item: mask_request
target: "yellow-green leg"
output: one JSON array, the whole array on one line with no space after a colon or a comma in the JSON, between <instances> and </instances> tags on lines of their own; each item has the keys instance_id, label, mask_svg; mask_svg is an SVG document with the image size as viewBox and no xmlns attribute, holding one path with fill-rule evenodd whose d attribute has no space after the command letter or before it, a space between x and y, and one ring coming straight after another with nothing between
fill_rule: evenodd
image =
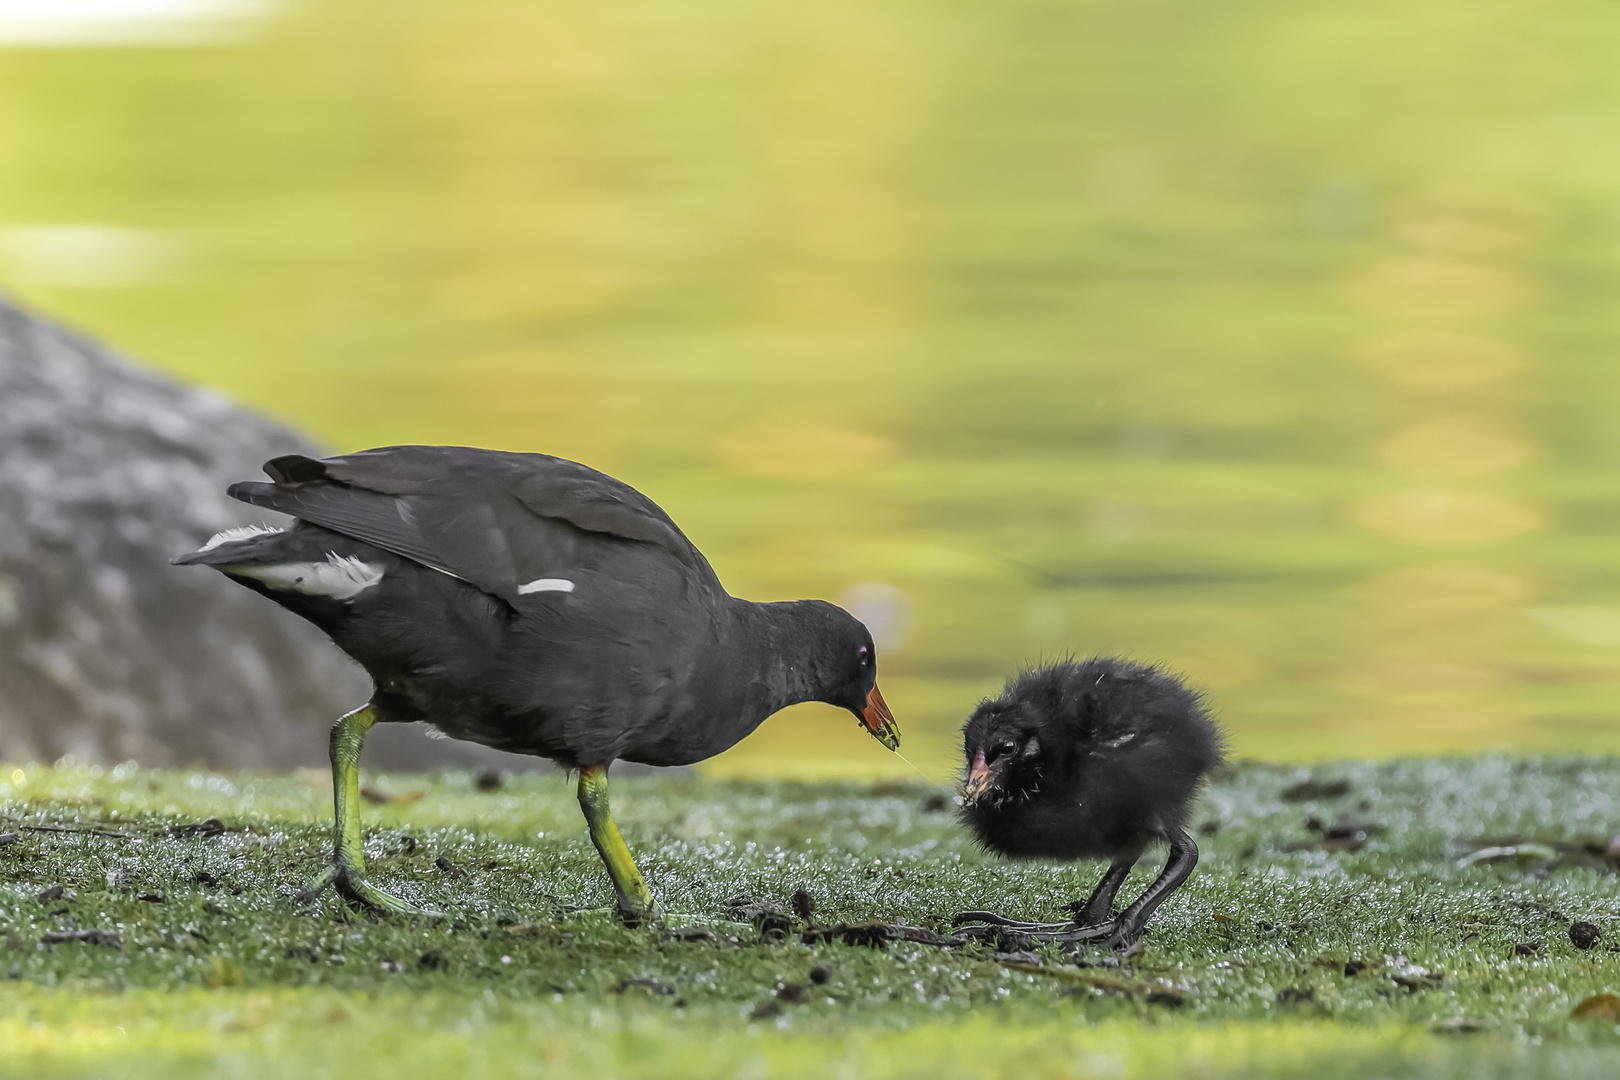
<instances>
[{"instance_id":1,"label":"yellow-green leg","mask_svg":"<svg viewBox=\"0 0 1620 1080\"><path fill-rule=\"evenodd\" d=\"M335 819L333 861L306 889L311 897L333 884L347 898L392 914L438 917L441 913L422 908L395 897L366 881L360 820L359 761L366 733L376 722L375 712L367 705L340 718L332 727L329 746L333 778Z\"/></svg>"},{"instance_id":2,"label":"yellow-green leg","mask_svg":"<svg viewBox=\"0 0 1620 1080\"><path fill-rule=\"evenodd\" d=\"M587 821L590 835L606 867L616 892L620 914L626 923L633 926L645 921L660 921L662 915L640 873L611 816L605 765L581 768L578 789L578 799Z\"/></svg>"}]
</instances>

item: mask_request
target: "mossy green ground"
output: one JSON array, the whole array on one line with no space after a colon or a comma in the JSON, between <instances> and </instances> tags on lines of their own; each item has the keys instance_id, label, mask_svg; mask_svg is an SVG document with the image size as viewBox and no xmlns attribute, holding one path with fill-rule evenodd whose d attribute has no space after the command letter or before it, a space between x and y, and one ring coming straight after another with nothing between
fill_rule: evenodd
<instances>
[{"instance_id":1,"label":"mossy green ground","mask_svg":"<svg viewBox=\"0 0 1620 1080\"><path fill-rule=\"evenodd\" d=\"M1458 859L1489 841L1606 842L1620 825L1620 760L1493 757L1317 766L1313 779L1349 790L1302 801L1294 768L1243 765L1211 787L1193 819L1205 854L1196 876L1160 910L1137 956L1044 954L1040 971L1006 965L984 948L775 943L726 916L733 896L786 905L798 887L811 891L818 923L881 918L938 927L957 909L986 905L1029 916L1052 916L1089 888L1096 866L1003 862L973 848L940 792L925 787L634 779L614 783L616 815L665 907L715 931L715 940L685 941L619 926L604 910L611 896L567 783L555 774L513 777L486 793L466 774L369 778L394 803L367 806L367 854L379 882L451 912L441 923L370 919L327 896L311 907L294 898L329 843L324 777L26 767L0 773L0 815L19 839L1 848L0 1073L39 1076L816 1076L1611 1076L1620 1057L1620 1026L1568 1015L1587 996L1620 989L1620 882L1602 860L1574 848L1555 862L1506 860L1461 867ZM1326 851L1308 819L1334 824L1343 815L1369 835L1360 850ZM120 944L44 943L48 932L114 930ZM1605 935L1587 952L1568 940L1571 920L1594 922ZM218 818L225 832L176 835L171 828Z\"/></svg>"}]
</instances>

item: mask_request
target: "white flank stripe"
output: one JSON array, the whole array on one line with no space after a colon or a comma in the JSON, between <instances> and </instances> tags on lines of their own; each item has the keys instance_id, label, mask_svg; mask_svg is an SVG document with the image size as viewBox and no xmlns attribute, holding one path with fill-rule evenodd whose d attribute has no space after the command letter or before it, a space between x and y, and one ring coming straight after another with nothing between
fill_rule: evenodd
<instances>
[{"instance_id":1,"label":"white flank stripe","mask_svg":"<svg viewBox=\"0 0 1620 1080\"><path fill-rule=\"evenodd\" d=\"M220 570L233 576L252 578L275 590L296 592L307 595L323 595L346 601L383 580L384 571L355 557L344 557L330 552L326 561L262 565L220 566Z\"/></svg>"},{"instance_id":2,"label":"white flank stripe","mask_svg":"<svg viewBox=\"0 0 1620 1080\"><path fill-rule=\"evenodd\" d=\"M518 586L517 591L519 595L550 591L565 592L573 592L576 585L570 580L558 578L540 578Z\"/></svg>"},{"instance_id":3,"label":"white flank stripe","mask_svg":"<svg viewBox=\"0 0 1620 1080\"><path fill-rule=\"evenodd\" d=\"M260 536L278 534L286 530L267 525L252 525L230 528L216 534L203 545L200 551L205 552L225 544Z\"/></svg>"}]
</instances>

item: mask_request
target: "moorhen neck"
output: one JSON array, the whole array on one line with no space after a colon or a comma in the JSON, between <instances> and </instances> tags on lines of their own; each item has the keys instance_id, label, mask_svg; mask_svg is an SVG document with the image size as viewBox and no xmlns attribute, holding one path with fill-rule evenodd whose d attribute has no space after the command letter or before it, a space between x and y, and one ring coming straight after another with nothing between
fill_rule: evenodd
<instances>
[{"instance_id":1,"label":"moorhen neck","mask_svg":"<svg viewBox=\"0 0 1620 1080\"><path fill-rule=\"evenodd\" d=\"M987 911L961 912L956 923L980 923L965 932L986 936L1008 930L1044 941L1125 946L1135 941L1159 904L1190 875L1198 859L1197 847L1184 829L1192 801L1206 775L1223 761L1222 734L1195 693L1161 669L1113 658L1051 665L1013 677L999 697L980 704L963 728L966 771L962 820L986 848L1013 857L1062 859L1107 858L1111 863L1090 898L1075 907L1073 922L1052 924L1018 922ZM1114 895L1146 848L1162 840L1171 851L1163 873L1136 901L1111 918Z\"/></svg>"},{"instance_id":2,"label":"moorhen neck","mask_svg":"<svg viewBox=\"0 0 1620 1080\"><path fill-rule=\"evenodd\" d=\"M273 459L264 467L272 482L234 483L229 495L296 518L291 528L252 527L225 531L174 563L209 565L316 624L371 674L375 688L369 703L335 722L330 742L336 822L333 860L309 891L333 885L350 898L396 914L425 913L366 881L359 822L358 761L365 734L375 722L426 722L449 736L547 758L579 773L579 801L627 922L660 916L610 814L605 773L615 759L662 766L695 763L729 748L786 705L814 700L848 708L886 747L898 747L899 732L876 686L876 652L867 629L849 613L822 601L756 604L728 596L707 561L656 504L627 485L581 464L543 455L455 447L397 446L320 460L296 455Z\"/></svg>"}]
</instances>

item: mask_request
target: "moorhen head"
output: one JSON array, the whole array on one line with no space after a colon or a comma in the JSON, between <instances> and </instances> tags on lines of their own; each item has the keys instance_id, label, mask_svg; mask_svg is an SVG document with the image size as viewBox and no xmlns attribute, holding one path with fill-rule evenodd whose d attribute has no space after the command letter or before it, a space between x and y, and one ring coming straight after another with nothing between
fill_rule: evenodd
<instances>
[{"instance_id":1,"label":"moorhen head","mask_svg":"<svg viewBox=\"0 0 1620 1080\"><path fill-rule=\"evenodd\" d=\"M294 517L291 528L243 528L221 533L175 563L208 565L316 624L371 675L375 689L369 703L337 721L330 738L336 821L333 859L308 892L334 885L349 898L395 913L423 913L366 880L359 824L358 761L365 734L376 722L424 722L453 737L548 758L579 773L579 801L627 922L658 917L658 910L609 812L605 773L616 758L653 765L691 764L726 750L787 704L816 700L847 708L888 748L898 747L899 732L877 686L875 648L865 626L844 610L819 600L758 604L730 597L705 559L658 506L626 484L577 463L549 456L454 447L397 446L320 460L292 454L266 463L271 482L234 483L229 495Z\"/></svg>"},{"instance_id":2,"label":"moorhen head","mask_svg":"<svg viewBox=\"0 0 1620 1080\"><path fill-rule=\"evenodd\" d=\"M989 935L1008 930L1045 941L1123 946L1134 942L1158 905L1189 876L1197 861L1197 847L1183 828L1202 780L1223 760L1222 735L1196 693L1159 668L1118 659L1100 658L1050 665L1012 678L999 697L983 701L963 727L965 772L962 820L985 848L1012 857L1061 859L1108 858L1111 863L1090 898L1075 906L1074 922L1051 924L1017 922L987 911L961 912L956 921L981 923L967 932ZM1165 870L1147 891L1115 918L1110 916L1115 894L1146 848L1161 841L1171 847Z\"/></svg>"}]
</instances>

